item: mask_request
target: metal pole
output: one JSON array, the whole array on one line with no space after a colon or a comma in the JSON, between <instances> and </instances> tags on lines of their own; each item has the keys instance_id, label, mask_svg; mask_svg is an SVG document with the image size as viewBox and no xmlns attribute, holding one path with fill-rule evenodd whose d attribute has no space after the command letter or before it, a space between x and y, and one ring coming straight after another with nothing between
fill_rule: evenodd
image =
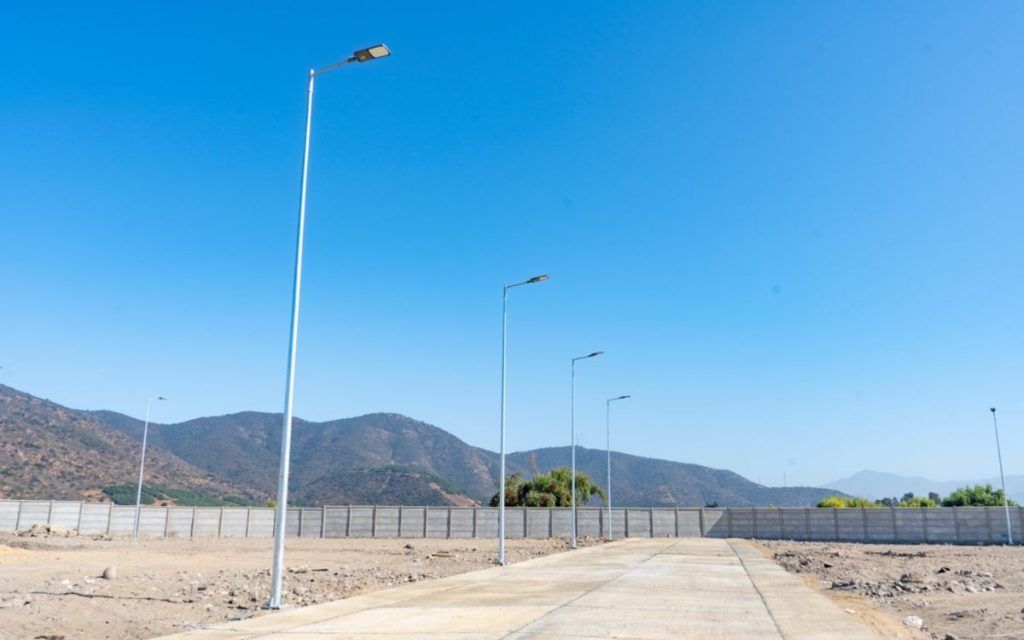
<instances>
[{"instance_id":1,"label":"metal pole","mask_svg":"<svg viewBox=\"0 0 1024 640\"><path fill-rule=\"evenodd\" d=\"M132 536L132 544L136 543L138 534L140 517L141 497L144 469L145 457L148 433L148 425L150 417L150 411L152 398L147 398L147 404L141 453L139 477L137 491L137 496Z\"/></svg>"},{"instance_id":2,"label":"metal pole","mask_svg":"<svg viewBox=\"0 0 1024 640\"><path fill-rule=\"evenodd\" d=\"M996 407L991 408L993 420L999 465L1002 490L1004 495L1004 508L1006 517L1008 544L1013 545L1010 514L1008 504L1008 497L1006 491L1001 453L996 415Z\"/></svg>"},{"instance_id":3,"label":"metal pole","mask_svg":"<svg viewBox=\"0 0 1024 640\"><path fill-rule=\"evenodd\" d=\"M607 493L608 511L608 540L612 540L612 528L611 519L612 515L611 496L611 476L610 453L610 403L630 398L630 395L624 395L606 400L606 427L607 449L607 485L606 489Z\"/></svg>"},{"instance_id":4,"label":"metal pole","mask_svg":"<svg viewBox=\"0 0 1024 640\"><path fill-rule=\"evenodd\" d=\"M611 400L606 400L606 447L607 445L606 457L607 470L606 477L606 483L608 523L608 531L607 540L612 541L612 506L611 483L610 446L610 406Z\"/></svg>"},{"instance_id":5,"label":"metal pole","mask_svg":"<svg viewBox=\"0 0 1024 640\"><path fill-rule=\"evenodd\" d=\"M571 519L572 535L571 548L577 549L577 529L576 506L576 461L575 456L576 450L574 413L575 415L575 365L576 359L572 359L571 376Z\"/></svg>"},{"instance_id":6,"label":"metal pole","mask_svg":"<svg viewBox=\"0 0 1024 640\"><path fill-rule=\"evenodd\" d=\"M282 432L277 504L275 518L275 539L270 598L265 607L278 610L282 604L281 596L284 546L286 530L290 447L294 392L294 381L301 286L302 263L308 168L315 70L310 69L308 83L307 112L302 170L296 257L294 276L291 322L287 369L285 403Z\"/></svg>"},{"instance_id":7,"label":"metal pole","mask_svg":"<svg viewBox=\"0 0 1024 640\"><path fill-rule=\"evenodd\" d=\"M506 413L507 376L507 297L509 289L519 286L543 282L549 279L548 275L542 274L521 282L503 285L502 314L501 399L500 424L499 517L499 543L498 564L505 565L505 513L506 491L505 483L506 467L505 425Z\"/></svg>"},{"instance_id":8,"label":"metal pole","mask_svg":"<svg viewBox=\"0 0 1024 640\"><path fill-rule=\"evenodd\" d=\"M507 389L506 385L507 349L507 303L508 285L504 285L503 290L502 313L501 396L500 427L499 514L499 538L498 565L505 565L505 521L506 483L505 479L506 473L506 439L505 434L506 400Z\"/></svg>"}]
</instances>

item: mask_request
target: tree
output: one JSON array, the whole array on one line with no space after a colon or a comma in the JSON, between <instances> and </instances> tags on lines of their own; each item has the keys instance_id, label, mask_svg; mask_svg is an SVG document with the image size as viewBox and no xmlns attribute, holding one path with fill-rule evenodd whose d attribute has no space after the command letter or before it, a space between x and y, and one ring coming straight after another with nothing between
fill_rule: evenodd
<instances>
[{"instance_id":1,"label":"tree","mask_svg":"<svg viewBox=\"0 0 1024 640\"><path fill-rule=\"evenodd\" d=\"M571 481L572 477L569 469L565 467L557 467L544 474L538 474L528 481L524 481L518 472L506 478L505 507L523 506L528 507L558 507L571 506L572 498ZM605 490L592 481L587 474L578 471L576 475L576 504L587 504L593 495L600 496L603 502L606 498ZM490 501L490 506L498 506L500 498L496 493Z\"/></svg>"},{"instance_id":2,"label":"tree","mask_svg":"<svg viewBox=\"0 0 1024 640\"><path fill-rule=\"evenodd\" d=\"M1001 489L996 490L989 484L984 485L966 486L954 491L942 501L942 506L1003 506L1004 494ZM1015 501L1009 499L1008 504L1012 506L1018 506Z\"/></svg>"}]
</instances>

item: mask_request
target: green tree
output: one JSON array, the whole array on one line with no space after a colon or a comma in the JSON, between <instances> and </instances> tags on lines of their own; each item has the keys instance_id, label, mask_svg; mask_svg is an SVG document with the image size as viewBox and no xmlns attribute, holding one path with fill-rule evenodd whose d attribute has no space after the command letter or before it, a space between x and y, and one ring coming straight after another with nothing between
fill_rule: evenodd
<instances>
[{"instance_id":1,"label":"green tree","mask_svg":"<svg viewBox=\"0 0 1024 640\"><path fill-rule=\"evenodd\" d=\"M536 475L526 482L518 472L513 474L506 479L505 490L505 507L523 506L528 507L556 507L571 506L572 491L571 486L571 471L565 467L557 467L546 473ZM606 497L605 491L590 479L588 475L578 471L576 475L576 501L578 505L588 503L591 497L597 495L604 501ZM500 498L496 493L490 501L490 506L498 506Z\"/></svg>"},{"instance_id":2,"label":"green tree","mask_svg":"<svg viewBox=\"0 0 1024 640\"><path fill-rule=\"evenodd\" d=\"M1001 489L996 490L989 484L984 485L966 486L953 492L942 501L942 506L1003 506L1004 494ZM1009 499L1008 504L1012 506L1018 506L1015 501Z\"/></svg>"}]
</instances>

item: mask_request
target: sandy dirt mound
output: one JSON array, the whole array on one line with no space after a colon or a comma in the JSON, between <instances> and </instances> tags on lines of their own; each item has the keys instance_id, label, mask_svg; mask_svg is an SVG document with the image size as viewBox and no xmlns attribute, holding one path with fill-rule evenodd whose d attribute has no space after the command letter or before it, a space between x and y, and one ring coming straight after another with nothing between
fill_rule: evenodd
<instances>
[{"instance_id":1,"label":"sandy dirt mound","mask_svg":"<svg viewBox=\"0 0 1024 640\"><path fill-rule=\"evenodd\" d=\"M866 600L912 626L920 622L920 628L926 637L942 640L1019 640L1024 638L1024 548L999 546L907 545L776 541L758 541L773 559L790 572L802 574L846 608L857 599Z\"/></svg>"}]
</instances>

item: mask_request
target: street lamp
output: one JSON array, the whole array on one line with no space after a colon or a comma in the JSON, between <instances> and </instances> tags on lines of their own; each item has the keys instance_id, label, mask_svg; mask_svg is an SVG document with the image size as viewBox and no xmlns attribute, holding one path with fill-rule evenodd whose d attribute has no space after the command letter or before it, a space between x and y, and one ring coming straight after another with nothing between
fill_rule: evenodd
<instances>
[{"instance_id":1,"label":"street lamp","mask_svg":"<svg viewBox=\"0 0 1024 640\"><path fill-rule=\"evenodd\" d=\"M353 62L364 62L389 56L390 52L384 44L377 45L355 51L350 57L320 69L310 69L308 74L307 111L302 169L296 256L295 264L286 383L286 388L279 470L278 492L275 519L275 539L271 589L271 595L264 607L274 609L281 608L281 590L287 506L290 446L294 391L294 381L299 313L307 184L314 82L316 77Z\"/></svg>"},{"instance_id":2,"label":"street lamp","mask_svg":"<svg viewBox=\"0 0 1024 640\"><path fill-rule=\"evenodd\" d=\"M505 513L506 489L505 476L506 472L505 423L506 412L507 376L507 298L509 289L520 286L542 282L549 279L549 275L539 275L522 282L504 285L503 290L502 321L501 394L500 425L499 514L499 539L498 564L502 565L506 564L505 553Z\"/></svg>"},{"instance_id":3,"label":"street lamp","mask_svg":"<svg viewBox=\"0 0 1024 640\"><path fill-rule=\"evenodd\" d=\"M607 472L606 481L608 525L608 531L607 540L611 541L613 536L612 521L611 484L610 443L610 406L612 402L627 399L631 397L630 395L624 395L606 400L606 432L607 454Z\"/></svg>"},{"instance_id":4,"label":"street lamp","mask_svg":"<svg viewBox=\"0 0 1024 640\"><path fill-rule=\"evenodd\" d=\"M1006 491L1005 481L1003 469L996 416L996 408L991 406L990 410L992 414L997 449L997 453L999 464L1002 489L1004 496L1004 507L1006 516L1008 544L1013 545L1010 514L1008 504L1008 497Z\"/></svg>"},{"instance_id":5,"label":"street lamp","mask_svg":"<svg viewBox=\"0 0 1024 640\"><path fill-rule=\"evenodd\" d=\"M137 496L132 537L132 544L136 543L138 535L140 519L141 497L148 432L148 427L150 419L150 414L151 404L152 400L163 401L167 398L160 396L147 398L146 413L141 451L140 468L137 492Z\"/></svg>"},{"instance_id":6,"label":"street lamp","mask_svg":"<svg viewBox=\"0 0 1024 640\"><path fill-rule=\"evenodd\" d=\"M576 502L576 445L575 422L575 365L577 361L591 358L602 355L604 351L597 351L586 355L572 358L571 363L571 394L572 398L571 403L571 502L572 516L571 520L572 532L572 541L571 546L573 549L577 548L577 525Z\"/></svg>"}]
</instances>

